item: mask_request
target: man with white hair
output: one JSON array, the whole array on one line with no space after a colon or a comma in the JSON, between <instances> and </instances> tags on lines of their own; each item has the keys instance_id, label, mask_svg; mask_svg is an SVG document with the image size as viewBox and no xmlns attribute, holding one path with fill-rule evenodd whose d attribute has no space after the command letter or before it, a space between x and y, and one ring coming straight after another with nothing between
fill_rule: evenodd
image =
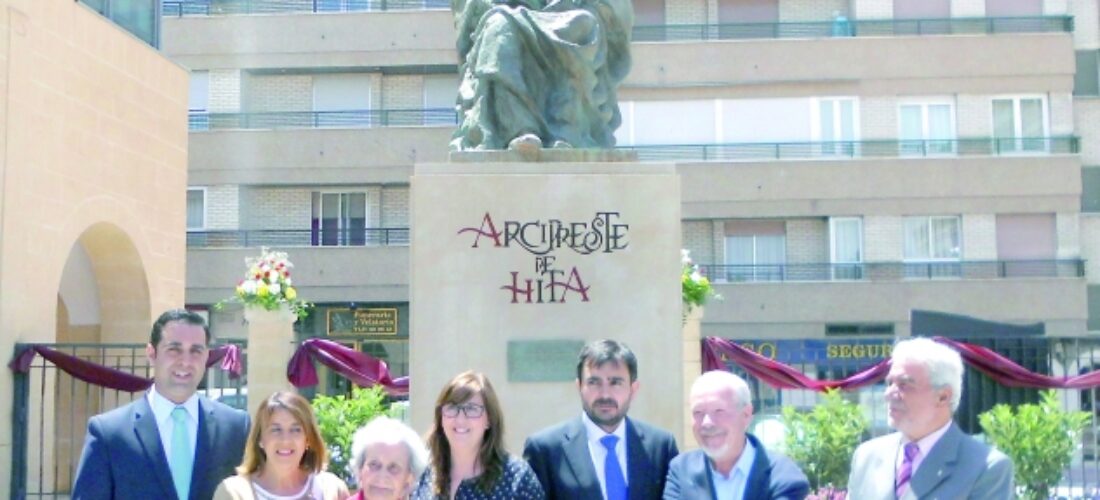
<instances>
[{"instance_id":1,"label":"man with white hair","mask_svg":"<svg viewBox=\"0 0 1100 500\"><path fill-rule=\"evenodd\" d=\"M914 338L897 343L893 350L885 395L890 426L899 432L862 443L853 456L848 495L853 500L901 500L935 498L966 499L1008 499L1014 497L1012 462L1006 455L963 433L951 418L961 399L963 368L959 354L951 348L926 338Z\"/></svg>"},{"instance_id":2,"label":"man with white hair","mask_svg":"<svg viewBox=\"0 0 1100 500\"><path fill-rule=\"evenodd\" d=\"M766 450L759 440L747 431L753 417L753 409L750 390L746 382L738 376L726 371L710 371L700 376L691 387L690 401L693 418L693 432L702 449L680 454L671 462L663 499L759 500L774 499L801 500L807 496L809 488L807 478L792 460L776 452Z\"/></svg>"}]
</instances>

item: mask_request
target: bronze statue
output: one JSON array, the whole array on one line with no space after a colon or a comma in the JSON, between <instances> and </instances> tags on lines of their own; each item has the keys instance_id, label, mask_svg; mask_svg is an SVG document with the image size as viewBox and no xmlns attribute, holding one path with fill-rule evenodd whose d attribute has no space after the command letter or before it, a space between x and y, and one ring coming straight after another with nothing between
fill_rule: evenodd
<instances>
[{"instance_id":1,"label":"bronze statue","mask_svg":"<svg viewBox=\"0 0 1100 500\"><path fill-rule=\"evenodd\" d=\"M615 89L629 72L631 61L629 50L633 13L631 0L451 0L455 16L461 82L458 93L459 125L451 141L451 150L483 150L555 148L610 148L615 142L613 131L622 123Z\"/></svg>"}]
</instances>

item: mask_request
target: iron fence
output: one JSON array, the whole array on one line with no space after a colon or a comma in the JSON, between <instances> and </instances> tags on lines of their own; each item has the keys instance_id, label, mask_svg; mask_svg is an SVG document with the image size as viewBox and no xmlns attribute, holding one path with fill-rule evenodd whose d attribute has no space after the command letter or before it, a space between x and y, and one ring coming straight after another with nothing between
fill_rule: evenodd
<instances>
[{"instance_id":1,"label":"iron fence","mask_svg":"<svg viewBox=\"0 0 1100 500\"><path fill-rule=\"evenodd\" d=\"M792 366L817 379L843 379L888 357L894 341L893 337L847 338L734 340L740 345ZM1078 375L1100 368L1100 338L1055 338L1047 337L997 338L965 338L957 340L990 348L1032 371L1058 377ZM1058 498L1096 498L1100 493L1100 438L1097 399L1100 389L1058 391L1064 409L1088 411L1092 417L1069 466L1065 471L1057 492ZM784 408L789 406L801 411L808 411L821 402L821 394L807 390L777 390L762 383L733 364L728 362L727 367L750 382L756 412L752 431L768 445L776 446L784 440L785 433L780 416ZM998 403L1015 404L1039 402L1039 390L1006 387L976 370L967 368L964 379L962 399L954 419L966 433L981 434L978 416ZM845 398L860 405L869 423L866 439L894 432L888 426L884 395L885 385L880 384L845 393Z\"/></svg>"},{"instance_id":2,"label":"iron fence","mask_svg":"<svg viewBox=\"0 0 1100 500\"><path fill-rule=\"evenodd\" d=\"M294 111L239 113L221 113L189 112L189 130L196 131L231 129L289 129L312 128L364 128L398 126L424 126L457 125L458 116L455 110L450 108L426 108L424 109L387 109L324 111Z\"/></svg>"},{"instance_id":3,"label":"iron fence","mask_svg":"<svg viewBox=\"0 0 1100 500\"><path fill-rule=\"evenodd\" d=\"M413 10L450 9L450 0L162 0L162 14L167 17L257 14L353 12Z\"/></svg>"},{"instance_id":4,"label":"iron fence","mask_svg":"<svg viewBox=\"0 0 1100 500\"><path fill-rule=\"evenodd\" d=\"M1074 28L1073 18L1069 16L1037 16L1033 17L995 17L904 19L851 20L844 18L825 21L801 22L701 24L672 24L637 26L633 30L632 37L634 41L647 42L753 39L766 39L892 36L1027 33L1071 33Z\"/></svg>"},{"instance_id":5,"label":"iron fence","mask_svg":"<svg viewBox=\"0 0 1100 500\"><path fill-rule=\"evenodd\" d=\"M641 161L750 161L792 159L813 159L937 157L1033 155L1056 154L1075 154L1079 152L1079 138L1071 136L1053 137L1030 137L941 139L927 140L873 140L851 141L749 143L661 145L645 145L623 146L616 149L635 151Z\"/></svg>"},{"instance_id":6,"label":"iron fence","mask_svg":"<svg viewBox=\"0 0 1100 500\"><path fill-rule=\"evenodd\" d=\"M1024 260L900 262L838 263L757 264L753 265L699 265L699 272L713 282L776 282L799 281L896 281L910 279L991 279L1018 278L1079 278L1084 276L1084 261L1079 259L1059 260Z\"/></svg>"},{"instance_id":7,"label":"iron fence","mask_svg":"<svg viewBox=\"0 0 1100 500\"><path fill-rule=\"evenodd\" d=\"M338 246L396 246L409 244L409 228L346 228L342 229L306 229L298 230L290 229L268 230L229 230L187 231L187 248L239 248L268 246L275 247Z\"/></svg>"},{"instance_id":8,"label":"iron fence","mask_svg":"<svg viewBox=\"0 0 1100 500\"><path fill-rule=\"evenodd\" d=\"M73 378L38 355L27 373L14 373L11 494L13 499L46 498L69 498L83 446L88 419L95 415L126 404L144 396L144 391L132 393L101 387ZM41 344L63 353L142 377L151 378L153 373L145 351L145 344L116 344L62 343L58 344ZM210 368L200 386L200 393L239 408L245 408L246 381L244 376L235 380L229 378L227 373L217 368ZM16 355L31 346L17 343L15 349ZM245 349L242 342L242 368L247 366Z\"/></svg>"}]
</instances>

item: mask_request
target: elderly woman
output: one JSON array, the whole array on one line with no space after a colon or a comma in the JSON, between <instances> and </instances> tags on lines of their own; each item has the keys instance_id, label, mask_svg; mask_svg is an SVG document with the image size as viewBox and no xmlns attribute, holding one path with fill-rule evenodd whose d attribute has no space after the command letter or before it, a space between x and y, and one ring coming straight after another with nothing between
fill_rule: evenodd
<instances>
[{"instance_id":1,"label":"elderly woman","mask_svg":"<svg viewBox=\"0 0 1100 500\"><path fill-rule=\"evenodd\" d=\"M429 435L430 462L428 470L421 476L412 497L416 500L507 500L544 499L545 495L535 474L525 461L506 452L503 445L504 423L500 405L490 382L483 374L469 371L458 375L444 387L435 404L434 423Z\"/></svg>"},{"instance_id":2,"label":"elderly woman","mask_svg":"<svg viewBox=\"0 0 1100 500\"><path fill-rule=\"evenodd\" d=\"M287 500L291 499L326 500L345 500L349 495L348 489L341 479L323 470L327 464L327 453L309 402L295 393L279 391L271 395L257 408L247 442L242 463L237 469L237 475L224 480L215 492L214 500Z\"/></svg>"},{"instance_id":3,"label":"elderly woman","mask_svg":"<svg viewBox=\"0 0 1100 500\"><path fill-rule=\"evenodd\" d=\"M354 434L352 448L352 462L361 489L351 500L406 500L411 492L413 484L423 471L427 460L427 452L420 438L411 428L392 418L381 416L373 419Z\"/></svg>"}]
</instances>

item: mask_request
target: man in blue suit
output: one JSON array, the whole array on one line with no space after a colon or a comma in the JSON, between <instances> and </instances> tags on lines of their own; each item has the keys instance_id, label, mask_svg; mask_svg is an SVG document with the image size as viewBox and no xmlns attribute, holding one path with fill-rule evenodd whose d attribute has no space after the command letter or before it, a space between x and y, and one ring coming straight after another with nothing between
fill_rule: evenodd
<instances>
[{"instance_id":1,"label":"man in blue suit","mask_svg":"<svg viewBox=\"0 0 1100 500\"><path fill-rule=\"evenodd\" d=\"M725 371L710 371L700 376L693 384L690 397L693 420L693 432L702 449L685 453L673 460L664 492L664 499L760 500L777 499L801 500L807 496L809 488L807 478L793 461L777 452L766 450L755 436L747 432L753 416L750 390L745 381L736 375Z\"/></svg>"},{"instance_id":2,"label":"man in blue suit","mask_svg":"<svg viewBox=\"0 0 1100 500\"><path fill-rule=\"evenodd\" d=\"M577 366L577 383L584 410L580 416L535 434L526 441L524 455L540 481L548 499L593 500L647 500L660 498L670 460L678 454L675 440L668 432L627 417L630 403L638 389L636 356L626 345L612 340L591 342L582 349Z\"/></svg>"},{"instance_id":3,"label":"man in blue suit","mask_svg":"<svg viewBox=\"0 0 1100 500\"><path fill-rule=\"evenodd\" d=\"M912 338L898 343L893 349L885 394L889 425L899 432L863 443L854 454L849 481L848 498L860 500L971 499L1000 500L1014 498L1013 465L1009 457L966 434L952 421L961 398L963 367L959 353L928 338Z\"/></svg>"},{"instance_id":4,"label":"man in blue suit","mask_svg":"<svg viewBox=\"0 0 1100 500\"><path fill-rule=\"evenodd\" d=\"M144 396L129 404L90 419L84 447L73 488L74 500L129 499L209 500L218 484L232 473L241 460L249 427L248 414L196 395L196 390L203 376L208 355L209 333L201 316L189 311L179 309L165 312L154 323L146 352L154 369L153 386Z\"/></svg>"}]
</instances>

